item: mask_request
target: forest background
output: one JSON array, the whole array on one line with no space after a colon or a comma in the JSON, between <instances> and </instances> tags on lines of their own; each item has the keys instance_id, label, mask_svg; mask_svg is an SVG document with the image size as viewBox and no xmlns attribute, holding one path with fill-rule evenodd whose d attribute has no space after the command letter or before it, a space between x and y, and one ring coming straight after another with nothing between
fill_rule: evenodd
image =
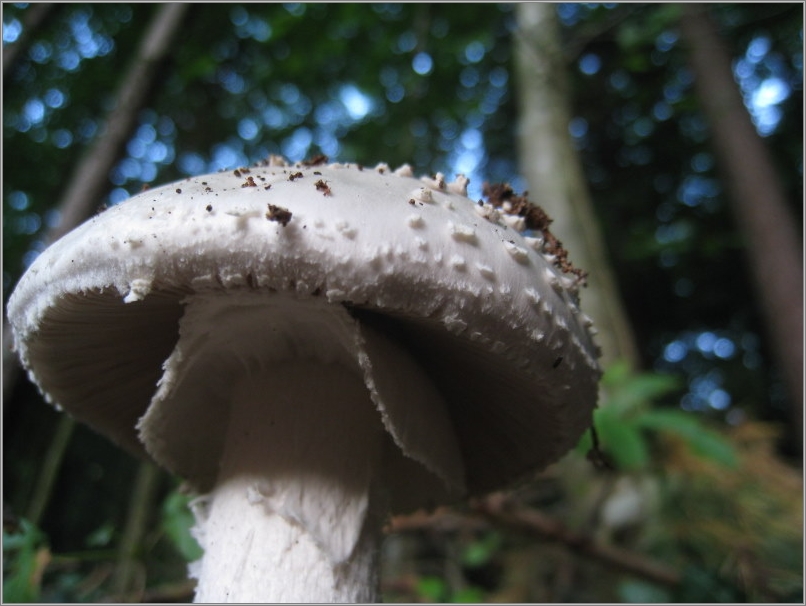
<instances>
[{"instance_id":1,"label":"forest background","mask_svg":"<svg viewBox=\"0 0 806 606\"><path fill-rule=\"evenodd\" d=\"M383 555L382 595L386 601L802 601L803 541L802 435L803 4L549 4L543 12L512 4L3 4L3 301L26 267L48 243L105 205L118 204L148 185L250 164L277 152L296 162L317 155L366 165L411 163L418 174L467 174L471 199L480 198L483 182L507 182L548 208L572 257L578 249L592 275L581 305L596 320L604 350L602 396L596 422L603 452L614 462L611 469L595 469L585 457L590 437L574 452L516 492L436 512L391 520ZM118 451L109 442L46 405L15 363L4 329L3 417L4 601L183 601L193 597L185 568L198 554L179 481ZM789 291L776 290L775 276L792 276ZM741 111L729 111L734 96Z\"/></svg>"}]
</instances>

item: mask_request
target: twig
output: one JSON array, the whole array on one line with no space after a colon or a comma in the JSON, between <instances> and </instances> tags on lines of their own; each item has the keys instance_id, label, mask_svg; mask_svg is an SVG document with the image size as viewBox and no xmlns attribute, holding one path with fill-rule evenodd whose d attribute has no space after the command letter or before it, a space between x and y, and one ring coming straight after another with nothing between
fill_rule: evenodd
<instances>
[{"instance_id":1,"label":"twig","mask_svg":"<svg viewBox=\"0 0 806 606\"><path fill-rule=\"evenodd\" d=\"M666 586L677 586L682 578L677 571L650 560L644 555L608 545L597 543L589 536L575 533L565 527L563 523L531 508L522 505L502 495L494 495L473 503L473 509L497 524L527 532L536 536L560 542L575 552L600 561L614 567Z\"/></svg>"},{"instance_id":2,"label":"twig","mask_svg":"<svg viewBox=\"0 0 806 606\"><path fill-rule=\"evenodd\" d=\"M35 485L25 516L34 526L38 525L50 499L51 493L66 450L75 427L75 421L69 415L61 415L54 435L50 443Z\"/></svg>"},{"instance_id":3,"label":"twig","mask_svg":"<svg viewBox=\"0 0 806 606\"><path fill-rule=\"evenodd\" d=\"M190 579L186 579L176 582L168 583L153 587L137 592L115 597L114 599L118 599L123 602L158 603L187 603L192 601L195 590L196 582ZM112 601L111 597L103 601Z\"/></svg>"},{"instance_id":4,"label":"twig","mask_svg":"<svg viewBox=\"0 0 806 606\"><path fill-rule=\"evenodd\" d=\"M443 507L432 514L415 513L410 516L396 516L390 523L388 530L397 532L427 529L444 532L465 529L488 529L492 527L506 527L530 534L540 538L560 542L576 553L595 559L620 570L631 573L666 586L678 586L681 580L680 574L675 570L650 560L644 555L596 542L589 536L569 530L560 521L539 512L501 494L497 494L472 502L471 507L472 513L463 515Z\"/></svg>"},{"instance_id":5,"label":"twig","mask_svg":"<svg viewBox=\"0 0 806 606\"><path fill-rule=\"evenodd\" d=\"M122 596L133 590L143 565L138 560L137 556L148 521L148 516L154 509L153 505L161 477L160 469L151 462L143 461L139 467L133 492L130 499L130 503L126 521L118 551L118 562L112 580L113 593L118 596ZM141 577L140 582L145 582Z\"/></svg>"},{"instance_id":6,"label":"twig","mask_svg":"<svg viewBox=\"0 0 806 606\"><path fill-rule=\"evenodd\" d=\"M458 512L448 507L441 507L430 513L419 511L405 515L393 516L384 530L390 534L402 532L409 532L419 530L427 530L444 533L465 530L484 530L489 529L490 525L485 519L466 515Z\"/></svg>"}]
</instances>

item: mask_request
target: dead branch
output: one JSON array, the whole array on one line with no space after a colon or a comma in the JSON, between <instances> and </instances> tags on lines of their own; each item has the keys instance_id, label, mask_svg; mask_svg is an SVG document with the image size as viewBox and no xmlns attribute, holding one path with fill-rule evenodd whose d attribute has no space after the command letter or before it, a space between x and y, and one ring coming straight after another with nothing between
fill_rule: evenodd
<instances>
[{"instance_id":1,"label":"dead branch","mask_svg":"<svg viewBox=\"0 0 806 606\"><path fill-rule=\"evenodd\" d=\"M664 565L650 560L647 556L609 545L598 543L588 535L569 530L562 522L520 503L508 496L499 493L471 502L471 513L463 514L443 507L430 514L420 512L407 516L395 516L389 525L388 531L399 532L428 529L433 531L444 532L471 529L507 528L531 535L540 539L560 542L573 552L601 562L614 568L666 586L677 586L681 580L680 573Z\"/></svg>"}]
</instances>

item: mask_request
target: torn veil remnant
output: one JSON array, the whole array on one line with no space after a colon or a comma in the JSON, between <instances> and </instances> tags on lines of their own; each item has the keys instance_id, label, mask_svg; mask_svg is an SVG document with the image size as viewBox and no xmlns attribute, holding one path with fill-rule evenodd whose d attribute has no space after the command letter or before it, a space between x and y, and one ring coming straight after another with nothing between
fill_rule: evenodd
<instances>
[{"instance_id":1,"label":"torn veil remnant","mask_svg":"<svg viewBox=\"0 0 806 606\"><path fill-rule=\"evenodd\" d=\"M528 214L506 189L479 204L466 198L467 178L413 178L411 169L330 164L324 159L293 165L274 157L252 168L192 178L181 183L151 189L90 219L41 254L18 284L7 305L17 351L31 378L48 398L133 453L147 455L190 482L204 495L195 501L196 534L206 553L193 567L198 601L373 601L377 590L377 546L385 516L499 489L551 463L571 449L591 423L599 375L590 319L578 307L579 275L569 272L547 230L528 231ZM245 172L263 187L242 187Z\"/></svg>"}]
</instances>

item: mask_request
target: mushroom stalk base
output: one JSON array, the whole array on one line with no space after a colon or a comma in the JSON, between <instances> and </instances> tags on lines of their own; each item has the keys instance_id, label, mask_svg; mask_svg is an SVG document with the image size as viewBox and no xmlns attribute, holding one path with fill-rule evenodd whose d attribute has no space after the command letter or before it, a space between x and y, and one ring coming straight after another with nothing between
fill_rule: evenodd
<instances>
[{"instance_id":1,"label":"mushroom stalk base","mask_svg":"<svg viewBox=\"0 0 806 606\"><path fill-rule=\"evenodd\" d=\"M234 390L223 460L215 489L193 505L197 520L195 535L206 552L190 573L198 579L195 602L371 602L376 599L378 578L378 546L383 518L374 511L385 512L374 484L382 450L383 428L361 377L340 365L298 361L276 365L268 372L247 374Z\"/></svg>"}]
</instances>

